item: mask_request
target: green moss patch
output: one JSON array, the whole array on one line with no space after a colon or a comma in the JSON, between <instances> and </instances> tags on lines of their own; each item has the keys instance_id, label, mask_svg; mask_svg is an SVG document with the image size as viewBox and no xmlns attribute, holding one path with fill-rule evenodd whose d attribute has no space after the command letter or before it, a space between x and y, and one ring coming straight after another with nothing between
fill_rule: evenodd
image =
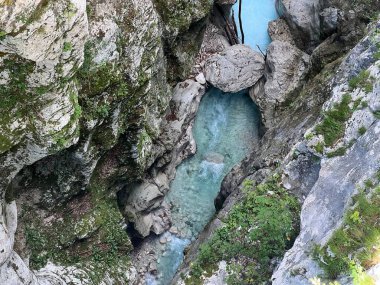
<instances>
[{"instance_id":1,"label":"green moss patch","mask_svg":"<svg viewBox=\"0 0 380 285\"><path fill-rule=\"evenodd\" d=\"M223 260L227 261L230 274L228 278L228 284L262 284L268 281L271 275L270 260L275 257L281 257L287 248L291 246L299 230L299 205L296 199L288 194L279 184L277 176L255 188L252 181L246 180L244 184L245 197L239 204L235 205L224 222L226 224L216 231L209 241L201 246L199 256L191 266L190 277L185 280L186 284L202 284L200 276L210 274L216 267L218 262Z\"/></svg>"},{"instance_id":2,"label":"green moss patch","mask_svg":"<svg viewBox=\"0 0 380 285\"><path fill-rule=\"evenodd\" d=\"M119 210L115 199L106 194L100 183L92 185L89 193L82 197L71 201L64 207L54 210L55 214L52 222L47 223L36 214L31 215L33 208L27 209L22 217L22 222L25 226L25 233L27 245L31 252L30 259L30 268L37 270L45 266L48 261L65 266L74 266L85 271L91 280L91 284L99 284L108 273L119 284L126 284L124 273L128 270L130 262L129 253L132 248L130 240L123 226L124 220Z\"/></svg>"},{"instance_id":3,"label":"green moss patch","mask_svg":"<svg viewBox=\"0 0 380 285\"><path fill-rule=\"evenodd\" d=\"M351 90L355 90L355 89L359 88L363 89L366 93L369 93L373 91L374 78L371 75L370 77L370 72L366 70L362 70L357 76L353 78L349 81L349 86Z\"/></svg>"}]
</instances>

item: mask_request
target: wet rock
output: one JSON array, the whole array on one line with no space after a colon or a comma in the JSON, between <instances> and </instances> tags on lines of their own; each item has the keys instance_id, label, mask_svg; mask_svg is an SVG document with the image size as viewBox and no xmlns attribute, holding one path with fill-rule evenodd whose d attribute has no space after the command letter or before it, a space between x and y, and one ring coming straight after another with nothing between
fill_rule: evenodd
<instances>
[{"instance_id":1,"label":"wet rock","mask_svg":"<svg viewBox=\"0 0 380 285\"><path fill-rule=\"evenodd\" d=\"M158 235L163 233L169 229L171 225L171 219L170 212L166 204L164 203L162 207L152 212L153 225L151 231Z\"/></svg>"},{"instance_id":2,"label":"wet rock","mask_svg":"<svg viewBox=\"0 0 380 285\"><path fill-rule=\"evenodd\" d=\"M166 236L165 238L164 236L160 238L159 242L162 244L166 244L167 242Z\"/></svg>"},{"instance_id":3,"label":"wet rock","mask_svg":"<svg viewBox=\"0 0 380 285\"><path fill-rule=\"evenodd\" d=\"M224 156L220 154L215 152L211 152L206 155L204 159L209 162L217 164L222 164L224 161Z\"/></svg>"},{"instance_id":4,"label":"wet rock","mask_svg":"<svg viewBox=\"0 0 380 285\"><path fill-rule=\"evenodd\" d=\"M253 50L249 47L245 45L235 45L226 49L226 50L211 57L206 61L205 68L205 74L206 80L214 86L225 92L237 92L253 86L264 74L264 58L260 53Z\"/></svg>"}]
</instances>

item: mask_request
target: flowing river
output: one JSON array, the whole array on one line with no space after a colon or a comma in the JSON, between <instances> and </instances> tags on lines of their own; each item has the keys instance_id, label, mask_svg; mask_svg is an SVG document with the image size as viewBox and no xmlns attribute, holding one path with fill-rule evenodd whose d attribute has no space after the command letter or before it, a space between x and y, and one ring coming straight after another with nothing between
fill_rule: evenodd
<instances>
[{"instance_id":1,"label":"flowing river","mask_svg":"<svg viewBox=\"0 0 380 285\"><path fill-rule=\"evenodd\" d=\"M220 189L221 183L226 174L247 155L258 140L258 133L260 113L257 107L252 101L246 91L234 94L222 92L215 88L211 88L203 97L196 117L193 132L197 147L196 154L183 162L177 169L176 176L172 183L166 199L172 206L172 214L173 226L179 231L175 235L168 232L162 235L167 242L162 252L158 258L157 265L158 277L147 275L146 279L147 285L169 285L183 259L183 252L186 246L196 239L198 235L215 214L214 200ZM276 18L276 13L274 0L245 0L243 4L243 18L246 43L256 50L258 45L264 51L270 42L267 32L267 25L269 21ZM235 16L237 16L238 6L234 6Z\"/></svg>"}]
</instances>

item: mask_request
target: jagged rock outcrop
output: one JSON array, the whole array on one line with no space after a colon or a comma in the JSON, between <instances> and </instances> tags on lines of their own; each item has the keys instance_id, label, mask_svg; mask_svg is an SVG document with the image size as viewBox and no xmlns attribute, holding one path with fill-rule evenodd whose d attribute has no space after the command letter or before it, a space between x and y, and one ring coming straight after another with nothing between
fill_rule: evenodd
<instances>
[{"instance_id":1,"label":"jagged rock outcrop","mask_svg":"<svg viewBox=\"0 0 380 285\"><path fill-rule=\"evenodd\" d=\"M250 89L250 95L260 108L262 112L263 122L267 128L274 126L276 119L276 109L287 101L291 101L293 100L292 96L295 96L304 83L309 70L310 58L307 54L298 49L298 48L287 42L279 41L275 40L268 46L267 55L265 77L265 81L263 80Z\"/></svg>"},{"instance_id":2,"label":"jagged rock outcrop","mask_svg":"<svg viewBox=\"0 0 380 285\"><path fill-rule=\"evenodd\" d=\"M331 82L332 90L331 99L327 101L324 108L326 112L341 102L346 94L350 94L350 104L353 111L343 124L344 132L339 135L332 145L327 139L328 134L322 133L316 138L311 138L318 130L320 123L307 132L309 140L305 142L312 152L322 152L322 160L319 175L304 203L301 214L301 232L294 245L286 254L278 269L273 276L273 284L305 284L310 279L324 274L312 255L313 248L317 245L325 245L338 227L342 224L344 215L351 203L353 197L358 191L357 186L374 176L380 168L378 162L379 134L380 128L379 121L374 114L378 109L380 103L379 98L380 87L378 83L380 78L380 68L376 65L379 61L374 54L378 51L378 45L380 41L380 37L375 27L370 34L355 47L341 64L337 73ZM358 85L352 85L357 75L369 72L363 82ZM369 102L360 107L353 107L355 100ZM345 149L341 154L335 153L339 149ZM322 143L322 150L318 150L318 144ZM359 128L365 128L365 133L360 132ZM342 284L351 284L351 281L346 281Z\"/></svg>"},{"instance_id":3,"label":"jagged rock outcrop","mask_svg":"<svg viewBox=\"0 0 380 285\"><path fill-rule=\"evenodd\" d=\"M198 52L213 1L150 1L88 1L75 0L69 1L10 1L0 4L0 174L0 194L1 218L9 219L0 225L1 244L7 249L0 255L0 283L9 284L39 283L64 284L74 280L74 276L61 279L60 275L77 269L58 269L50 275L47 267L41 275L29 270L26 260L29 254L25 249L25 237L40 230L39 236L44 239L42 232L53 234L49 242L58 234L53 228L66 227L64 239L74 252L81 253L76 248L78 240L85 241L90 249L109 234L107 230L111 218L115 226L114 233L121 229L122 219L116 204L116 193L126 185L142 178L149 167L165 152L170 152L175 143L162 144L159 140L162 130L164 116L172 96L170 85L187 76ZM41 220L41 225L34 224L24 215L20 217L15 239L16 218L17 212L13 201L17 197L17 207L27 207L30 212L28 217L35 216L34 222ZM110 266L103 282L111 284L114 277ZM129 249L131 243L123 239L124 245L118 244L122 251ZM129 265L123 261L119 263L124 273ZM63 209L69 205L73 207L68 215ZM157 213L153 220L159 220L163 213ZM60 225L71 219L71 225ZM35 266L35 255L31 263ZM50 249L45 245L48 255ZM83 253L85 259L90 255ZM107 252L107 240L104 247Z\"/></svg>"},{"instance_id":4,"label":"jagged rock outcrop","mask_svg":"<svg viewBox=\"0 0 380 285\"><path fill-rule=\"evenodd\" d=\"M319 13L321 9L322 4L320 0L300 0L282 0L279 1L280 5L280 11L284 16L292 31L296 38L296 40L300 40L298 43L301 47L307 49L311 49L315 47L319 44L320 38L320 20Z\"/></svg>"},{"instance_id":5,"label":"jagged rock outcrop","mask_svg":"<svg viewBox=\"0 0 380 285\"><path fill-rule=\"evenodd\" d=\"M206 80L214 86L225 92L237 92L253 86L263 75L264 71L264 58L260 53L253 50L249 47L244 45L235 45L228 48L222 52L211 57L207 61L205 71Z\"/></svg>"},{"instance_id":6,"label":"jagged rock outcrop","mask_svg":"<svg viewBox=\"0 0 380 285\"><path fill-rule=\"evenodd\" d=\"M199 105L200 100L205 91L204 85L190 79L176 85L170 105L164 120L157 151L161 155L150 171L153 173L154 178L148 177L144 181L131 189L125 189L124 191L130 192L129 198L125 203L125 210L127 215L134 224L137 231L143 237L147 237L152 231L156 234L160 234L169 229L171 223L169 210L167 205L163 202L164 196L169 190L169 182L175 175L175 169L178 164L190 155L195 153L196 147L192 132L192 124Z\"/></svg>"},{"instance_id":7,"label":"jagged rock outcrop","mask_svg":"<svg viewBox=\"0 0 380 285\"><path fill-rule=\"evenodd\" d=\"M295 45L294 39L290 31L289 27L284 19L279 18L279 19L274 20L269 22L268 27L268 32L272 41L278 41L287 42L293 45Z\"/></svg>"}]
</instances>

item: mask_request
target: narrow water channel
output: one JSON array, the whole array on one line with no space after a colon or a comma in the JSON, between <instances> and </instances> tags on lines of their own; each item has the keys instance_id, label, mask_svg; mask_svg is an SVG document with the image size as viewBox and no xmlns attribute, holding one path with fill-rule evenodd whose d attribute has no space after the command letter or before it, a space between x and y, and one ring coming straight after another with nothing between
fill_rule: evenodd
<instances>
[{"instance_id":1,"label":"narrow water channel","mask_svg":"<svg viewBox=\"0 0 380 285\"><path fill-rule=\"evenodd\" d=\"M158 277L148 275L146 279L147 285L169 285L183 259L183 252L186 246L190 244L204 228L215 213L214 200L218 193L222 181L226 174L248 154L252 148L258 141L258 133L260 113L257 107L251 100L246 91L234 94L222 92L214 87L203 96L195 121L193 132L197 147L197 153L178 166L176 176L172 183L166 199L172 206L172 221L177 233L173 234L168 232L162 235L167 242L158 258L157 265ZM243 12L244 30L247 44L257 50L256 44L264 51L270 42L267 30L268 21L276 19L275 0L248 0L243 2ZM235 17L239 8L235 7Z\"/></svg>"},{"instance_id":2,"label":"narrow water channel","mask_svg":"<svg viewBox=\"0 0 380 285\"><path fill-rule=\"evenodd\" d=\"M200 233L215 213L214 200L218 193L222 181L225 175L250 152L251 148L255 145L258 139L259 111L246 92L242 92L234 94L224 93L217 89L213 88L202 99L195 122L193 132L197 145L197 150L196 154L182 163L177 169L176 177L172 183L166 199L172 205L172 215L173 225L179 232L175 235L167 233L165 237L169 240L163 253L158 260L158 266L159 278L157 284L164 285L169 284L182 260L184 248Z\"/></svg>"},{"instance_id":3,"label":"narrow water channel","mask_svg":"<svg viewBox=\"0 0 380 285\"><path fill-rule=\"evenodd\" d=\"M243 0L242 13L243 29L245 36L245 44L249 45L255 50L259 51L258 46L263 51L265 51L271 40L267 32L268 22L277 18L278 16L275 8L276 0ZM234 13L236 20L238 17L239 5L239 1L233 6ZM239 36L241 39L241 35L239 31Z\"/></svg>"}]
</instances>

